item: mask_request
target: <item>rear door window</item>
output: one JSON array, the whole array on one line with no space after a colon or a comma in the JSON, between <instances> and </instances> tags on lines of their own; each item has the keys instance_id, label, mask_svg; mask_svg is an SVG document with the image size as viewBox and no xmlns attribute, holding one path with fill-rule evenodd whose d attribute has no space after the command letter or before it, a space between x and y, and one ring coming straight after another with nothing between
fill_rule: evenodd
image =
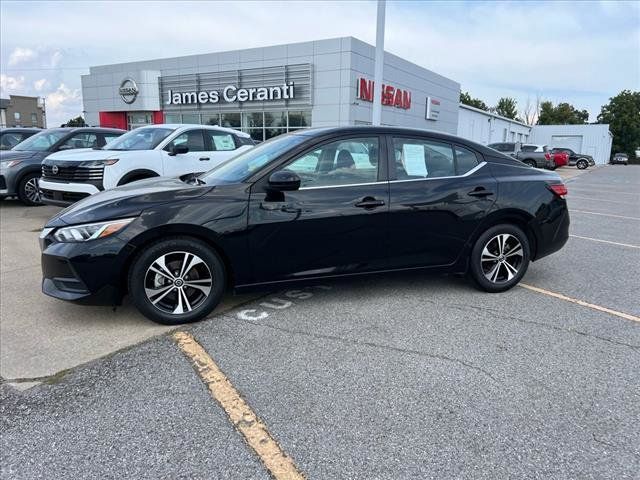
<instances>
[{"instance_id":1,"label":"rear door window","mask_svg":"<svg viewBox=\"0 0 640 480\"><path fill-rule=\"evenodd\" d=\"M212 151L231 151L236 149L236 144L235 139L233 134L225 132L212 130L204 130L204 134L210 139Z\"/></svg>"},{"instance_id":2,"label":"rear door window","mask_svg":"<svg viewBox=\"0 0 640 480\"><path fill-rule=\"evenodd\" d=\"M413 180L417 179L456 176L454 154L451 144L422 138L413 138L393 137L393 152L395 163L396 179L401 180Z\"/></svg>"},{"instance_id":3,"label":"rear door window","mask_svg":"<svg viewBox=\"0 0 640 480\"><path fill-rule=\"evenodd\" d=\"M479 163L476 153L466 148L459 146L455 146L456 171L457 175L463 175L465 174L477 166Z\"/></svg>"},{"instance_id":4,"label":"rear door window","mask_svg":"<svg viewBox=\"0 0 640 480\"><path fill-rule=\"evenodd\" d=\"M93 148L98 146L98 141L97 134L90 132L82 132L84 133L79 133L72 136L63 143L59 148L64 149Z\"/></svg>"}]
</instances>

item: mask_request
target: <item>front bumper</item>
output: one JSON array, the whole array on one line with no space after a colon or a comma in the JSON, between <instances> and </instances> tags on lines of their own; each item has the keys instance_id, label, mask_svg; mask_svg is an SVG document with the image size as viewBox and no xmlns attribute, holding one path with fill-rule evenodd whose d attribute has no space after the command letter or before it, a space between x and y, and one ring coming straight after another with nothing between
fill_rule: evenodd
<instances>
[{"instance_id":1,"label":"front bumper","mask_svg":"<svg viewBox=\"0 0 640 480\"><path fill-rule=\"evenodd\" d=\"M99 188L93 184L74 183L41 179L39 185L41 192L42 203L60 206L68 206L84 198L99 192Z\"/></svg>"},{"instance_id":2,"label":"front bumper","mask_svg":"<svg viewBox=\"0 0 640 480\"><path fill-rule=\"evenodd\" d=\"M116 236L86 242L68 243L54 241L51 231L46 237L41 239L42 290L44 294L60 299L88 305L119 305L126 292L126 280L125 275L128 259L134 248Z\"/></svg>"}]
</instances>

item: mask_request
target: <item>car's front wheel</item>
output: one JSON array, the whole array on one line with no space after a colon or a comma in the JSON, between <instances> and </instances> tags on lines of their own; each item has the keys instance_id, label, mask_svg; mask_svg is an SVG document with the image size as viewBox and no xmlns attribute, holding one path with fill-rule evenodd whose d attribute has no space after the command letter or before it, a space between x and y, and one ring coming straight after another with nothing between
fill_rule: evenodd
<instances>
[{"instance_id":1,"label":"car's front wheel","mask_svg":"<svg viewBox=\"0 0 640 480\"><path fill-rule=\"evenodd\" d=\"M24 204L28 206L38 206L42 205L41 195L39 188L39 180L42 175L38 172L32 172L23 177L18 184L17 193L19 200Z\"/></svg>"},{"instance_id":2,"label":"car's front wheel","mask_svg":"<svg viewBox=\"0 0 640 480\"><path fill-rule=\"evenodd\" d=\"M223 263L215 251L203 242L189 237L173 237L153 244L142 251L134 261L129 273L129 292L136 307L147 317L155 322L167 325L175 325L201 320L211 313L219 303L225 288L226 276Z\"/></svg>"},{"instance_id":3,"label":"car's front wheel","mask_svg":"<svg viewBox=\"0 0 640 480\"><path fill-rule=\"evenodd\" d=\"M579 169L586 169L588 166L588 162L585 160L578 160L576 164L576 167Z\"/></svg>"},{"instance_id":4,"label":"car's front wheel","mask_svg":"<svg viewBox=\"0 0 640 480\"><path fill-rule=\"evenodd\" d=\"M527 237L521 229L513 225L501 224L490 228L478 238L471 252L470 265L470 275L479 288L488 292L500 292L508 290L517 284L525 274L530 260L530 249Z\"/></svg>"}]
</instances>

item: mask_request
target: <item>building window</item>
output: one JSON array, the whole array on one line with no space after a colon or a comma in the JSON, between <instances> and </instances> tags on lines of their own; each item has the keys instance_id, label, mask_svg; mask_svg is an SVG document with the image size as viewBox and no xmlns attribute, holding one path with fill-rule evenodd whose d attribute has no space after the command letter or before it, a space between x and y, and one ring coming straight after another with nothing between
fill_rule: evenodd
<instances>
[{"instance_id":1,"label":"building window","mask_svg":"<svg viewBox=\"0 0 640 480\"><path fill-rule=\"evenodd\" d=\"M14 112L14 119L16 122L20 122L21 118L21 116L20 112Z\"/></svg>"},{"instance_id":2,"label":"building window","mask_svg":"<svg viewBox=\"0 0 640 480\"><path fill-rule=\"evenodd\" d=\"M37 126L38 124L37 114L35 113L31 113L31 122L32 126Z\"/></svg>"},{"instance_id":3,"label":"building window","mask_svg":"<svg viewBox=\"0 0 640 480\"><path fill-rule=\"evenodd\" d=\"M216 113L212 113L214 114L202 114L202 123L206 125L209 125L216 126L220 125L220 114Z\"/></svg>"},{"instance_id":4,"label":"building window","mask_svg":"<svg viewBox=\"0 0 640 480\"><path fill-rule=\"evenodd\" d=\"M505 127L503 130L503 142L506 142L507 140L507 130Z\"/></svg>"},{"instance_id":5,"label":"building window","mask_svg":"<svg viewBox=\"0 0 640 480\"><path fill-rule=\"evenodd\" d=\"M180 114L165 114L165 123L172 124L177 124L181 123L181 118Z\"/></svg>"},{"instance_id":6,"label":"building window","mask_svg":"<svg viewBox=\"0 0 640 480\"><path fill-rule=\"evenodd\" d=\"M221 121L220 126L231 128L237 128L235 129L241 128L241 115L238 111L237 113L225 113L221 114Z\"/></svg>"},{"instance_id":7,"label":"building window","mask_svg":"<svg viewBox=\"0 0 640 480\"><path fill-rule=\"evenodd\" d=\"M200 114L183 114L182 117L182 123L187 124L201 124Z\"/></svg>"}]
</instances>

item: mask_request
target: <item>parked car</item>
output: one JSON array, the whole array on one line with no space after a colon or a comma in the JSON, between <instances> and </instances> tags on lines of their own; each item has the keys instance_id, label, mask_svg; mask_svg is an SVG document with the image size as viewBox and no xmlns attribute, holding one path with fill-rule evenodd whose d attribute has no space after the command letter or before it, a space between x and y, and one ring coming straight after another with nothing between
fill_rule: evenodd
<instances>
[{"instance_id":1,"label":"parked car","mask_svg":"<svg viewBox=\"0 0 640 480\"><path fill-rule=\"evenodd\" d=\"M553 169L568 165L569 157L570 156L566 153L562 152L552 152L551 155L556 168Z\"/></svg>"},{"instance_id":2,"label":"parked car","mask_svg":"<svg viewBox=\"0 0 640 480\"><path fill-rule=\"evenodd\" d=\"M589 155L583 154L579 154L568 148L560 147L551 149L552 153L565 153L569 155L569 166L575 166L579 169L585 169L589 166L595 166L595 162L593 158Z\"/></svg>"},{"instance_id":3,"label":"parked car","mask_svg":"<svg viewBox=\"0 0 640 480\"><path fill-rule=\"evenodd\" d=\"M490 148L492 148L498 151L511 156L515 158L516 155L521 149L522 144L519 142L500 142L496 143L492 143L487 146Z\"/></svg>"},{"instance_id":4,"label":"parked car","mask_svg":"<svg viewBox=\"0 0 640 480\"><path fill-rule=\"evenodd\" d=\"M8 151L0 151L0 197L17 196L22 203L30 206L41 205L42 201L39 189L39 180L41 176L41 163L43 159L54 152L103 146L107 142L121 135L124 130L102 128L96 127L84 127L80 128L56 128L43 130L20 143Z\"/></svg>"},{"instance_id":5,"label":"parked car","mask_svg":"<svg viewBox=\"0 0 640 480\"><path fill-rule=\"evenodd\" d=\"M42 131L42 129L36 128L4 128L0 130L0 150L10 150L18 144L33 135Z\"/></svg>"},{"instance_id":6,"label":"parked car","mask_svg":"<svg viewBox=\"0 0 640 480\"><path fill-rule=\"evenodd\" d=\"M615 164L619 163L624 165L628 165L628 155L625 153L617 153L613 155L611 162L611 164Z\"/></svg>"},{"instance_id":7,"label":"parked car","mask_svg":"<svg viewBox=\"0 0 640 480\"><path fill-rule=\"evenodd\" d=\"M253 146L253 141L248 134L235 130L215 126L160 124L134 129L100 149L58 153L48 157L42 164L42 177L40 184L43 203L66 206L92 194L143 179L160 176L175 177L187 174L201 173Z\"/></svg>"},{"instance_id":8,"label":"parked car","mask_svg":"<svg viewBox=\"0 0 640 480\"><path fill-rule=\"evenodd\" d=\"M555 164L550 151L546 145L523 144L520 150L516 153L515 158L528 165L538 168L544 168L552 170L556 168L556 164Z\"/></svg>"},{"instance_id":9,"label":"parked car","mask_svg":"<svg viewBox=\"0 0 640 480\"><path fill-rule=\"evenodd\" d=\"M461 138L437 132L388 127L343 127L299 131L274 138L197 177L150 179L99 193L70 206L48 222L41 234L43 293L60 299L85 303L117 304L127 292L139 310L157 323L174 324L201 320L215 308L227 286L239 291L349 275L421 268L434 272L468 273L482 291L502 292L518 284L531 262L559 250L568 240L569 215L564 197L568 191L557 174L523 166L521 162L486 147Z\"/></svg>"}]
</instances>

